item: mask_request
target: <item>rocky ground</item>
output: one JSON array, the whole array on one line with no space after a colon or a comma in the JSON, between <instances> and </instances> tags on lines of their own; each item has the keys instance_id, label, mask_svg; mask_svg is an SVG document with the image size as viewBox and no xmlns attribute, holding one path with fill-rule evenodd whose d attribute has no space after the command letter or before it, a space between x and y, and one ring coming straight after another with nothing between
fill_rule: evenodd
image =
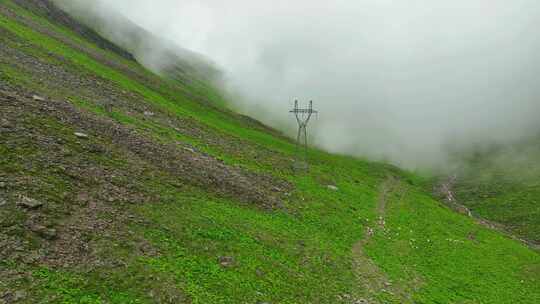
<instances>
[{"instance_id":1,"label":"rocky ground","mask_svg":"<svg viewBox=\"0 0 540 304\"><path fill-rule=\"evenodd\" d=\"M20 39L1 27L0 64L20 73L28 75L28 86L15 85L0 78L0 140L2 152L0 180L0 259L17 263L71 269L78 268L117 267L126 263L118 260L109 260L100 247L104 239L127 240L129 232L124 228L131 223L145 224L144 220L126 212L122 204L143 204L158 200L160 196L144 184L153 179L164 178L181 187L191 185L265 209L281 208L281 200L293 189L290 184L277 178L228 165L188 144L179 142L164 143L106 117L75 107L68 96L83 98L108 113L122 113L169 128L178 133L235 153L246 148L255 150L252 144L229 136L219 136L214 131L192 119L173 116L148 105L140 95L120 89L109 81L81 71L63 58L51 53L40 56L33 52L21 51L27 47ZM16 13L6 6L0 6L0 13L67 44L97 61L117 69L132 78L152 86L162 85L157 77L129 64L112 60L99 52L37 23L30 18ZM7 270L2 273L3 283L22 280L33 280L30 273ZM141 238L132 246L142 255L155 255L158 251ZM12 302L25 297L25 291L8 290L0 295L0 301Z\"/></svg>"},{"instance_id":2,"label":"rocky ground","mask_svg":"<svg viewBox=\"0 0 540 304\"><path fill-rule=\"evenodd\" d=\"M274 130L218 105L216 90L198 87L198 80L186 81L159 78L125 56L68 31L75 21L59 22L69 28L57 28L57 14L48 15L38 8L47 0L16 0L31 10L23 10L11 1L0 2L0 303L406 303L491 303L496 299L506 303L516 298L523 303L538 296L538 256L525 247L439 205L414 175L388 165L310 150L310 171L300 173L293 171L294 144ZM509 296L507 289L521 291Z\"/></svg>"},{"instance_id":3,"label":"rocky ground","mask_svg":"<svg viewBox=\"0 0 540 304\"><path fill-rule=\"evenodd\" d=\"M250 204L254 203L263 208L279 208L281 197L291 190L291 186L287 183L274 178L249 172L238 167L232 167L185 144L166 145L139 135L135 131L117 124L110 120L82 112L69 103L51 100L3 85L0 89L0 136L2 147L2 170L0 174L0 255L1 259L21 263L71 269L81 266L85 268L122 265L122 261L108 260L100 254L99 244L95 244L92 240L105 238L116 239L126 239L124 227L133 222L145 224L143 220L123 211L122 204L144 204L160 198L144 185L146 180L168 173L168 179L174 179L180 188L185 184L196 186ZM142 254L157 254L155 250L142 239L133 247ZM2 277L7 281L28 278L28 274L7 271ZM6 292L4 299L14 299L22 295Z\"/></svg>"}]
</instances>

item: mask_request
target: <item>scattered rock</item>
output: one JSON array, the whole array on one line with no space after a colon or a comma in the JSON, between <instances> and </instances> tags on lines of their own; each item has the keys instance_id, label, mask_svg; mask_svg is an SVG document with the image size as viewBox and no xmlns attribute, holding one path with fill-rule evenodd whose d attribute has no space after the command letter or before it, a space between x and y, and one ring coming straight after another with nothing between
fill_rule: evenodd
<instances>
[{"instance_id":1,"label":"scattered rock","mask_svg":"<svg viewBox=\"0 0 540 304\"><path fill-rule=\"evenodd\" d=\"M2 119L0 122L0 126L4 128L8 129L12 127L11 123L7 120L6 119Z\"/></svg>"},{"instance_id":2,"label":"scattered rock","mask_svg":"<svg viewBox=\"0 0 540 304\"><path fill-rule=\"evenodd\" d=\"M27 297L27 293L25 291L19 290L20 291L16 291L13 296L13 301L16 302L25 299Z\"/></svg>"},{"instance_id":3,"label":"scattered rock","mask_svg":"<svg viewBox=\"0 0 540 304\"><path fill-rule=\"evenodd\" d=\"M37 262L41 257L41 256L38 251L33 251L31 252L23 258L23 260L25 263L30 264Z\"/></svg>"},{"instance_id":4,"label":"scattered rock","mask_svg":"<svg viewBox=\"0 0 540 304\"><path fill-rule=\"evenodd\" d=\"M339 189L337 186L333 185L327 185L327 188L330 190L334 191L338 191Z\"/></svg>"},{"instance_id":5,"label":"scattered rock","mask_svg":"<svg viewBox=\"0 0 540 304\"><path fill-rule=\"evenodd\" d=\"M1 207L7 204L8 203L4 200L0 198L0 207Z\"/></svg>"},{"instance_id":6,"label":"scattered rock","mask_svg":"<svg viewBox=\"0 0 540 304\"><path fill-rule=\"evenodd\" d=\"M5 189L7 186L5 182L0 182L0 189Z\"/></svg>"},{"instance_id":7,"label":"scattered rock","mask_svg":"<svg viewBox=\"0 0 540 304\"><path fill-rule=\"evenodd\" d=\"M57 238L57 230L55 229L45 229L41 235L44 238L48 240L53 240Z\"/></svg>"},{"instance_id":8,"label":"scattered rock","mask_svg":"<svg viewBox=\"0 0 540 304\"><path fill-rule=\"evenodd\" d=\"M225 256L223 256L218 258L218 261L221 266L225 268L230 268L234 266L235 262L233 257Z\"/></svg>"},{"instance_id":9,"label":"scattered rock","mask_svg":"<svg viewBox=\"0 0 540 304\"><path fill-rule=\"evenodd\" d=\"M97 145L92 144L88 146L88 151L92 153L103 153L107 151L102 147L98 145Z\"/></svg>"},{"instance_id":10,"label":"scattered rock","mask_svg":"<svg viewBox=\"0 0 540 304\"><path fill-rule=\"evenodd\" d=\"M265 276L265 272L262 270L258 268L257 270L256 268L256 273L258 277L263 277Z\"/></svg>"},{"instance_id":11,"label":"scattered rock","mask_svg":"<svg viewBox=\"0 0 540 304\"><path fill-rule=\"evenodd\" d=\"M368 304L369 302L365 299L359 299L355 301L354 304Z\"/></svg>"},{"instance_id":12,"label":"scattered rock","mask_svg":"<svg viewBox=\"0 0 540 304\"><path fill-rule=\"evenodd\" d=\"M43 203L34 199L26 197L27 196L20 196L19 200L17 203L17 205L19 205L25 208L30 209L35 209L39 208L43 206Z\"/></svg>"},{"instance_id":13,"label":"scattered rock","mask_svg":"<svg viewBox=\"0 0 540 304\"><path fill-rule=\"evenodd\" d=\"M74 135L78 138L84 139L88 139L90 137L87 134L78 132L75 132Z\"/></svg>"},{"instance_id":14,"label":"scattered rock","mask_svg":"<svg viewBox=\"0 0 540 304\"><path fill-rule=\"evenodd\" d=\"M193 149L188 147L183 147L183 150L193 153L195 153L197 152Z\"/></svg>"},{"instance_id":15,"label":"scattered rock","mask_svg":"<svg viewBox=\"0 0 540 304\"><path fill-rule=\"evenodd\" d=\"M34 101L45 101L45 98L42 97L37 95L33 95L32 98Z\"/></svg>"},{"instance_id":16,"label":"scattered rock","mask_svg":"<svg viewBox=\"0 0 540 304\"><path fill-rule=\"evenodd\" d=\"M57 235L57 233L56 229L48 229L47 227L40 225L35 225L31 227L31 231L35 232L38 235L43 238L48 240L52 240L56 239Z\"/></svg>"},{"instance_id":17,"label":"scattered rock","mask_svg":"<svg viewBox=\"0 0 540 304\"><path fill-rule=\"evenodd\" d=\"M144 116L146 116L151 117L155 115L153 112L149 111L144 111Z\"/></svg>"},{"instance_id":18,"label":"scattered rock","mask_svg":"<svg viewBox=\"0 0 540 304\"><path fill-rule=\"evenodd\" d=\"M90 198L88 193L86 192L79 192L81 193L77 194L76 201L83 203L84 203L88 202Z\"/></svg>"}]
</instances>

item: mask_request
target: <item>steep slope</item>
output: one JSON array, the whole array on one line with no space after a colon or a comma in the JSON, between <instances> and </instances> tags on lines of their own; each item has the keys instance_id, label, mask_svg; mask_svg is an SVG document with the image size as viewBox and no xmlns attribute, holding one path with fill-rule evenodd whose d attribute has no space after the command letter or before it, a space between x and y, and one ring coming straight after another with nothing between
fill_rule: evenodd
<instances>
[{"instance_id":1,"label":"steep slope","mask_svg":"<svg viewBox=\"0 0 540 304\"><path fill-rule=\"evenodd\" d=\"M104 37L113 41L121 47L130 51L135 59L163 75L171 77L180 82L192 83L198 80L211 81L218 80L221 76L219 72L208 59L203 56L180 47L171 42L158 37L150 32L132 22L127 18L117 13L111 13L111 15L95 14L89 14L87 10L92 10L96 3L89 3L85 1L61 0L54 0L60 7L65 9L83 23L89 25ZM118 52L115 47L99 36L96 37L95 32L88 30L88 26L83 26L83 32L77 22L66 22L65 18L62 18L64 24L93 42L97 42L103 48L112 50L122 55L122 52ZM48 0L35 0L31 1L21 0L21 3L26 3L26 7L31 8L49 16L51 11L55 11L55 6ZM44 5L49 9L43 9ZM59 19L54 17L53 21Z\"/></svg>"},{"instance_id":2,"label":"steep slope","mask_svg":"<svg viewBox=\"0 0 540 304\"><path fill-rule=\"evenodd\" d=\"M221 107L219 91L202 82L180 82L155 76L133 61L98 46L65 27L7 0L0 4L0 301L24 303L540 303L540 254L445 207L433 199L420 178L388 165L310 150L311 170L306 174L291 170L295 144L275 131Z\"/></svg>"},{"instance_id":3,"label":"steep slope","mask_svg":"<svg viewBox=\"0 0 540 304\"><path fill-rule=\"evenodd\" d=\"M49 1L37 0L14 0L15 3L33 12L38 15L44 16L56 24L64 26L70 29L82 37L94 43L101 48L111 51L129 60L134 60L132 55L116 45L105 39L92 29L84 24L77 22L61 9Z\"/></svg>"},{"instance_id":4,"label":"steep slope","mask_svg":"<svg viewBox=\"0 0 540 304\"><path fill-rule=\"evenodd\" d=\"M494 146L475 153L470 156L464 157L463 168L456 176L455 184L453 186L457 201L470 209L473 215L489 220L494 225L534 244L540 247L540 141L536 138L530 138L512 145L502 146Z\"/></svg>"}]
</instances>

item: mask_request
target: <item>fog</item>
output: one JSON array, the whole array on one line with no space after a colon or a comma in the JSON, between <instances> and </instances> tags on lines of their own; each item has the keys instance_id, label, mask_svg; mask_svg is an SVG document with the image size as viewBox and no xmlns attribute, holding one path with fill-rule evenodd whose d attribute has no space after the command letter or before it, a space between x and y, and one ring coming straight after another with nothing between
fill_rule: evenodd
<instances>
[{"instance_id":1,"label":"fog","mask_svg":"<svg viewBox=\"0 0 540 304\"><path fill-rule=\"evenodd\" d=\"M76 8L83 8L85 14L105 14L110 18L119 12L147 30L191 51L202 54L217 64L226 76L222 84L230 94L233 107L286 132L294 132L295 120L288 112L296 98L305 103L311 99L320 114L310 125L311 143L329 151L389 161L408 168L440 167L448 164L449 153L495 143L510 143L538 133L540 129L540 80L537 74L540 69L540 2L535 0L429 0L395 1L390 0L282 1L152 0L66 1L58 0ZM149 53L147 58L158 58Z\"/></svg>"}]
</instances>

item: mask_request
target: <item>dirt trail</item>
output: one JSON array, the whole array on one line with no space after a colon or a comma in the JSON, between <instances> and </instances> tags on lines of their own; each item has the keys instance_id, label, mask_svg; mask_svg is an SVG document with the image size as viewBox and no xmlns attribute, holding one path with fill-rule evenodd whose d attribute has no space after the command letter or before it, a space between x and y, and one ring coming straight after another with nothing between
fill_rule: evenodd
<instances>
[{"instance_id":1,"label":"dirt trail","mask_svg":"<svg viewBox=\"0 0 540 304\"><path fill-rule=\"evenodd\" d=\"M434 192L436 196L438 196L445 205L456 212L469 216L478 224L490 229L494 230L514 240L521 242L533 250L540 251L540 244L526 239L521 238L512 233L511 229L500 223L488 220L477 215L464 205L459 202L455 194L456 183L458 182L458 178L456 174L454 174L438 183L435 187Z\"/></svg>"},{"instance_id":2,"label":"dirt trail","mask_svg":"<svg viewBox=\"0 0 540 304\"><path fill-rule=\"evenodd\" d=\"M369 226L366 229L365 237L356 243L352 249L354 271L358 281L363 286L363 298L352 302L355 303L380 303L376 299L377 295L385 293L397 299L402 303L411 303L410 297L403 288L394 284L385 274L364 252L364 248L371 240L375 233L385 231L385 217L387 205L394 197L399 197L399 201L403 200L406 194L406 189L397 178L390 176L380 185L379 194L377 201L377 220L373 227Z\"/></svg>"}]
</instances>

